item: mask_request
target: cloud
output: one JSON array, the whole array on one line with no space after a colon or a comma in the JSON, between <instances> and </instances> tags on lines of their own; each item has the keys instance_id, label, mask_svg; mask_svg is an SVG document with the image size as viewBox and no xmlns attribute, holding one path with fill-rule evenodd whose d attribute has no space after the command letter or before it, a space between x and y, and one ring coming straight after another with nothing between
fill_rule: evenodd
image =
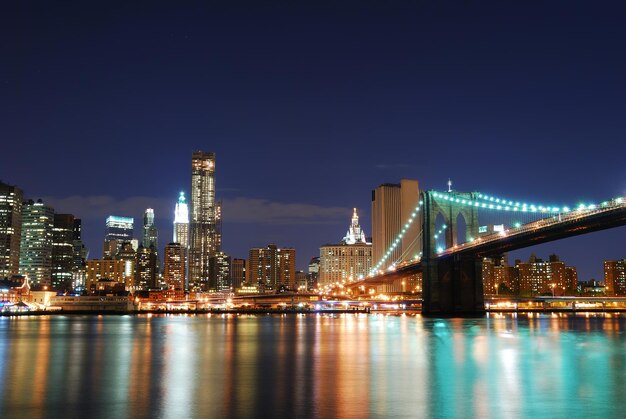
<instances>
[{"instance_id":1,"label":"cloud","mask_svg":"<svg viewBox=\"0 0 626 419\"><path fill-rule=\"evenodd\" d=\"M223 200L224 222L243 223L279 224L283 225L290 224L321 224L332 223L349 218L351 214L351 208L333 207L324 207L312 204L275 202L263 199L258 199L241 197L237 198Z\"/></svg>"},{"instance_id":2,"label":"cloud","mask_svg":"<svg viewBox=\"0 0 626 419\"><path fill-rule=\"evenodd\" d=\"M230 223L251 223L285 225L304 224L326 224L348 219L351 214L351 208L333 207L325 207L313 204L276 202L264 199L240 197L229 199L223 199L223 222ZM143 196L121 198L105 195L91 196L45 197L44 202L52 206L57 213L71 213L80 218L103 220L110 215L114 215L135 217L143 215L146 208L153 208L157 219L173 219L175 200Z\"/></svg>"},{"instance_id":3,"label":"cloud","mask_svg":"<svg viewBox=\"0 0 626 419\"><path fill-rule=\"evenodd\" d=\"M146 208L153 208L157 216L172 212L173 217L173 204L171 200L160 198L141 196L122 198L118 198L106 195L96 195L94 196L45 197L43 197L44 202L52 206L57 213L71 213L80 218L91 219L97 218L103 220L110 215L128 216L133 217L139 214L143 215Z\"/></svg>"}]
</instances>

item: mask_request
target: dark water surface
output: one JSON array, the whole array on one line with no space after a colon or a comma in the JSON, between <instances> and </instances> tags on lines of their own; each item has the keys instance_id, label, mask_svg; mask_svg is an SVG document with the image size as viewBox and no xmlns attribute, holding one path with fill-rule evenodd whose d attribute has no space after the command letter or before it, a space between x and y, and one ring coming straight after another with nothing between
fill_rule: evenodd
<instances>
[{"instance_id":1,"label":"dark water surface","mask_svg":"<svg viewBox=\"0 0 626 419\"><path fill-rule=\"evenodd\" d=\"M321 417L472 417L487 418L570 417L624 417L626 413L626 317L614 315L538 316L494 316L477 319L430 319L417 316L348 314L344 315L224 316L67 316L0 318L0 418L122 418Z\"/></svg>"}]
</instances>

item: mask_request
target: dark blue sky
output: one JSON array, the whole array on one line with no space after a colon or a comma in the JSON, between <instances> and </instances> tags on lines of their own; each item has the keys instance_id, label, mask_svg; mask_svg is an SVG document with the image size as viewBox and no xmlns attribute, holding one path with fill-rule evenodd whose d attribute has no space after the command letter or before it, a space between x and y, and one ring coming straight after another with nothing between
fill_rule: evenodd
<instances>
[{"instance_id":1,"label":"dark blue sky","mask_svg":"<svg viewBox=\"0 0 626 419\"><path fill-rule=\"evenodd\" d=\"M190 2L185 6L132 5L110 2L17 2L0 6L0 135L2 139L2 180L22 187L29 198L45 197L60 212L72 212L84 219L84 237L93 257L99 258L106 214L133 216L139 226L144 207L155 207L161 246L170 240L174 204L179 190L189 191L191 151L198 149L217 152L217 196L224 201L224 250L236 257L247 257L247 249L272 242L297 248L298 267L303 269L322 244L339 240L347 229L353 205L359 208L366 234L370 234L370 191L380 183L398 182L401 177L417 178L425 189L444 189L449 176L458 190L477 190L530 201L573 205L581 200L595 201L626 194L626 68L624 11L619 2L444 2L267 2L263 5L234 2ZM580 279L601 278L603 258L626 258L626 230L622 228L524 250L512 255L526 258L532 250L544 258L554 251L579 268Z\"/></svg>"}]
</instances>

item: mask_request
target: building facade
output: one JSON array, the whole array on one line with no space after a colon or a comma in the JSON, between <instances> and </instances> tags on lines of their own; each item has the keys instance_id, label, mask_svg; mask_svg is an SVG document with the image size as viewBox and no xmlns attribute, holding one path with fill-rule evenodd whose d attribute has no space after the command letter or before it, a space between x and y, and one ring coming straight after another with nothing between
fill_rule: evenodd
<instances>
[{"instance_id":1,"label":"building facade","mask_svg":"<svg viewBox=\"0 0 626 419\"><path fill-rule=\"evenodd\" d=\"M207 291L212 292L219 292L230 291L232 286L230 274L231 258L223 252L219 251L209 258L209 283Z\"/></svg>"},{"instance_id":2,"label":"building facade","mask_svg":"<svg viewBox=\"0 0 626 419\"><path fill-rule=\"evenodd\" d=\"M383 184L372 191L372 266L378 263L394 241L417 207L419 202L419 185L417 180L402 179L399 184ZM420 256L422 251L419 238L422 227L421 222L417 221L411 224L382 267L383 270L395 262L400 262L413 259Z\"/></svg>"},{"instance_id":3,"label":"building facade","mask_svg":"<svg viewBox=\"0 0 626 419\"><path fill-rule=\"evenodd\" d=\"M20 188L0 182L0 278L9 278L13 275L19 274L20 250L22 223L22 211L23 193Z\"/></svg>"},{"instance_id":4,"label":"building facade","mask_svg":"<svg viewBox=\"0 0 626 419\"><path fill-rule=\"evenodd\" d=\"M52 251L54 219L54 212L53 208L46 205L40 199L35 202L31 200L24 202L22 209L22 225L20 249L20 256L19 273L22 275L28 275L32 284L51 285L52 265Z\"/></svg>"},{"instance_id":5,"label":"building facade","mask_svg":"<svg viewBox=\"0 0 626 419\"><path fill-rule=\"evenodd\" d=\"M318 286L322 287L333 283L350 282L362 279L368 275L372 265L372 244L366 241L365 234L363 230L359 224L359 220L356 208L354 208L351 223L347 233L340 243L336 244L328 244L320 247L319 270Z\"/></svg>"},{"instance_id":6,"label":"building facade","mask_svg":"<svg viewBox=\"0 0 626 419\"><path fill-rule=\"evenodd\" d=\"M189 289L195 291L205 291L209 289L210 274L209 269L209 259L221 250L221 218L220 211L215 198L215 153L198 151L192 154L192 168L191 201L189 231Z\"/></svg>"},{"instance_id":7,"label":"building facade","mask_svg":"<svg viewBox=\"0 0 626 419\"><path fill-rule=\"evenodd\" d=\"M158 232L154 222L155 218L154 210L151 208L147 208L144 213L143 234L143 241L142 243L144 247L149 248L152 246L158 251Z\"/></svg>"},{"instance_id":8,"label":"building facade","mask_svg":"<svg viewBox=\"0 0 626 419\"><path fill-rule=\"evenodd\" d=\"M604 260L604 281L606 289L606 294L609 296L621 296L626 295L626 259L620 260Z\"/></svg>"},{"instance_id":9,"label":"building facade","mask_svg":"<svg viewBox=\"0 0 626 419\"><path fill-rule=\"evenodd\" d=\"M185 253L186 255L185 249L182 244L173 242L165 246L164 255L164 280L168 289L185 290Z\"/></svg>"},{"instance_id":10,"label":"building facade","mask_svg":"<svg viewBox=\"0 0 626 419\"><path fill-rule=\"evenodd\" d=\"M157 256L154 247L147 248L140 245L136 255L135 270L134 289L139 290L145 290L156 289L159 285L157 281L158 277L157 264Z\"/></svg>"},{"instance_id":11,"label":"building facade","mask_svg":"<svg viewBox=\"0 0 626 419\"><path fill-rule=\"evenodd\" d=\"M123 260L103 259L87 260L86 285L86 290L95 290L97 282L107 279L114 281L122 285L125 285L125 264Z\"/></svg>"},{"instance_id":12,"label":"building facade","mask_svg":"<svg viewBox=\"0 0 626 419\"><path fill-rule=\"evenodd\" d=\"M184 192L180 192L179 198L175 208L175 213L173 227L173 243L179 243L183 249L184 255L185 273L183 289L188 289L189 284L188 277L188 259L189 237L189 215L188 206L185 199Z\"/></svg>"},{"instance_id":13,"label":"building facade","mask_svg":"<svg viewBox=\"0 0 626 419\"><path fill-rule=\"evenodd\" d=\"M75 221L74 215L70 214L54 214L52 242L52 269L51 274L52 288L58 291L71 291L75 261L74 235Z\"/></svg>"},{"instance_id":14,"label":"building facade","mask_svg":"<svg viewBox=\"0 0 626 419\"><path fill-rule=\"evenodd\" d=\"M519 291L521 295L534 295L545 294L562 295L577 289L577 277L575 269L566 267L564 262L561 261L557 255L550 255L549 260L545 261L532 254L527 262L523 262L516 260L515 266L519 283Z\"/></svg>"},{"instance_id":15,"label":"building facade","mask_svg":"<svg viewBox=\"0 0 626 419\"><path fill-rule=\"evenodd\" d=\"M232 258L231 261L231 270L230 268L231 281L233 289L240 288L246 281L246 269L247 263L246 259Z\"/></svg>"},{"instance_id":16,"label":"building facade","mask_svg":"<svg viewBox=\"0 0 626 419\"><path fill-rule=\"evenodd\" d=\"M249 276L248 285L258 285L260 290L264 292L273 291L278 291L282 288L286 288L291 290L295 290L295 277L296 255L295 249L291 248L278 248L275 244L271 244L264 248L254 248L250 250L249 254L247 275Z\"/></svg>"},{"instance_id":17,"label":"building facade","mask_svg":"<svg viewBox=\"0 0 626 419\"><path fill-rule=\"evenodd\" d=\"M119 250L115 256L115 260L123 261L124 265L124 276L123 282L126 289L131 289L134 285L135 274L137 262L137 252L134 248L132 242L124 242Z\"/></svg>"},{"instance_id":18,"label":"building facade","mask_svg":"<svg viewBox=\"0 0 626 419\"><path fill-rule=\"evenodd\" d=\"M129 242L133 240L134 228L134 219L131 217L109 216L106 220L106 227L104 244L103 255L103 259L112 259L119 250L124 242Z\"/></svg>"},{"instance_id":19,"label":"building facade","mask_svg":"<svg viewBox=\"0 0 626 419\"><path fill-rule=\"evenodd\" d=\"M85 289L86 283L86 269L87 265L86 263L88 252L82 240L82 223L81 219L75 218L74 220L73 235L73 256L72 279L72 291L81 292Z\"/></svg>"}]
</instances>

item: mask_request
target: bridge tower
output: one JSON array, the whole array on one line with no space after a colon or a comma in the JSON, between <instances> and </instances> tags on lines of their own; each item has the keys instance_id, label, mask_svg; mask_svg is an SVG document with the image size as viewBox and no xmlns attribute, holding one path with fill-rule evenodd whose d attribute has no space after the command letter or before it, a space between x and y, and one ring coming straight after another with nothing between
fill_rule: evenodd
<instances>
[{"instance_id":1,"label":"bridge tower","mask_svg":"<svg viewBox=\"0 0 626 419\"><path fill-rule=\"evenodd\" d=\"M477 193L461 193L452 191L443 193L425 190L422 194L423 208L423 254L422 258L423 274L423 315L474 315L484 313L484 305L481 258L463 257L453 254L438 257L435 237L437 216L442 215L446 228L444 232L446 249L458 244L457 239L458 220L461 216L466 224L465 242L471 237L476 238L479 232L478 209L463 204L463 200L477 200Z\"/></svg>"}]
</instances>

